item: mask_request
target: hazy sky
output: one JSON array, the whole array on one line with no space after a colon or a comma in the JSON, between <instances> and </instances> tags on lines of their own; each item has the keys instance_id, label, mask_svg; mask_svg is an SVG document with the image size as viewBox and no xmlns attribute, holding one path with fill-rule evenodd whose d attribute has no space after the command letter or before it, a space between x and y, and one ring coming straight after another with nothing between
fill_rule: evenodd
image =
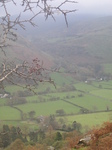
<instances>
[{"instance_id":1,"label":"hazy sky","mask_svg":"<svg viewBox=\"0 0 112 150\"><path fill-rule=\"evenodd\" d=\"M79 11L79 13L86 13L99 14L112 15L112 0L78 0L78 3L77 8Z\"/></svg>"},{"instance_id":2,"label":"hazy sky","mask_svg":"<svg viewBox=\"0 0 112 150\"><path fill-rule=\"evenodd\" d=\"M78 10L77 13L86 13L93 14L108 15L112 15L112 0L76 0L78 3L74 5L73 4L71 5L66 5L66 8L69 9L72 7L72 8L76 8ZM8 3L8 7L13 14L16 14L17 12L17 10L22 10L19 6L16 8ZM65 0L54 0L54 3L57 4ZM0 10L0 14L3 14L3 11L1 7Z\"/></svg>"}]
</instances>

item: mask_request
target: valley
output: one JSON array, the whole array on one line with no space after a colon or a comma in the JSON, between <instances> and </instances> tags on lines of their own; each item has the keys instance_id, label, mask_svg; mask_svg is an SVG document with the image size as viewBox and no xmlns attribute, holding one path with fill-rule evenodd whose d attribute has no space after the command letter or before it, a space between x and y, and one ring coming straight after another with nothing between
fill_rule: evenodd
<instances>
[{"instance_id":1,"label":"valley","mask_svg":"<svg viewBox=\"0 0 112 150\"><path fill-rule=\"evenodd\" d=\"M91 127L100 125L105 121L111 121L112 109L112 91L111 93L112 87L112 81L100 81L98 82L94 81L90 83L79 82L72 84L68 84L68 83L63 86L61 86L57 84L57 88L53 87L53 85L45 85L44 87L37 89L37 95L27 96L23 96L19 94L23 92L19 92L25 90L14 86L6 87L5 92L9 93L12 98L16 94L16 99L22 98L26 98L26 102L21 104L15 104L11 103L11 98L1 98L0 101L0 112L1 124L8 124L13 123L19 125L29 124L30 119L28 113L32 111L36 112L35 113L34 120L40 116L46 117L52 115L54 115L57 119L58 120L61 118L66 118L66 124L70 124L71 123L75 120L76 121L82 125L83 133L86 126L87 128L88 126L88 131ZM36 123L32 120L31 122L35 125L33 126L38 126L38 123ZM62 115L61 113L57 114L57 110L62 110ZM25 115L25 118L21 118L21 113ZM18 97L17 94L15 93L18 93Z\"/></svg>"},{"instance_id":2,"label":"valley","mask_svg":"<svg viewBox=\"0 0 112 150\"><path fill-rule=\"evenodd\" d=\"M100 127L105 122L112 122L112 35L111 37L112 29L112 17L90 18L83 19L81 18L71 18L75 16L70 16L70 23L68 29L61 19L61 17L59 17L58 23L53 23L50 19L45 25L43 19L39 23L39 29L35 28L31 29L28 25L26 33L19 29L18 38L17 42L8 41L11 46L5 47L6 55L0 51L1 72L3 66L2 62L7 62L7 66L12 64L12 66L26 62L30 63L33 70L30 71L29 78L35 71L35 63L38 69L38 67L43 66L42 70L48 71L46 75L41 71L33 77L41 77L41 73L45 76L44 80L39 78L38 82L33 90L29 87L35 83L27 80L22 83L21 79L16 79L16 75L11 77L12 81L16 80L19 86L6 82L3 86L5 87L0 86L0 130L2 134L2 127L6 126L13 127L20 127L23 133L23 137L27 139L27 143L30 142L30 146L35 144L35 139L31 139L30 134L40 134L36 140L37 144L44 145L42 140L45 140L46 145L49 146L53 144L54 147L62 147L63 142L58 139L55 134L60 133L63 135L63 141L68 137L67 142L72 143L73 141L69 141L71 137L76 139L90 132L95 128ZM53 81L54 82L46 82L45 78ZM27 86L24 84L28 82ZM61 145L56 144L60 142ZM41 64L40 66L37 62ZM44 134L46 134L46 139Z\"/></svg>"}]
</instances>

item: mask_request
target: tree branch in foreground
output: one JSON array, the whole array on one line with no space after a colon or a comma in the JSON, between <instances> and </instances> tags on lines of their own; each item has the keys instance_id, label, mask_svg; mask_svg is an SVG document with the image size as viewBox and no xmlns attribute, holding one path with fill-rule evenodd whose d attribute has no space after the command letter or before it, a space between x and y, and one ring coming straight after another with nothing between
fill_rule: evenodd
<instances>
[{"instance_id":1,"label":"tree branch in foreground","mask_svg":"<svg viewBox=\"0 0 112 150\"><path fill-rule=\"evenodd\" d=\"M39 83L43 83L47 82L53 84L55 86L53 79L52 81L48 74L50 70L48 70L42 66L44 65L39 63L41 62L37 58L33 60L31 64L27 62L23 62L22 64L15 65L14 62L10 63L7 64L6 62L2 63L2 66L0 68L0 84L2 88L4 88L4 84L7 84L5 83L16 85L27 89L34 92L36 94L35 90L37 87Z\"/></svg>"},{"instance_id":2,"label":"tree branch in foreground","mask_svg":"<svg viewBox=\"0 0 112 150\"><path fill-rule=\"evenodd\" d=\"M0 6L3 12L3 15L1 15L0 20L0 24L2 32L1 31L0 38L0 47L4 52L3 48L8 46L7 41L12 40L12 41L16 41L17 40L17 36L14 30L17 30L17 26L19 26L23 29L25 30L25 23L28 23L32 25L33 26L38 26L34 23L34 19L39 16L37 15L44 14L45 19L49 19L48 18L50 15L55 21L55 16L53 16L57 13L59 13L63 15L65 19L66 24L68 27L67 14L70 13L74 12L77 10L75 9L70 9L72 10L67 9L67 10L63 8L68 4L72 4L72 5L76 3L74 0L64 0L66 1L61 0L57 6L53 6L56 5L52 3L56 1L48 0L22 0L18 2L15 0L0 0ZM17 16L14 20L11 13L9 9L9 4L13 6L11 7L17 9ZM30 17L27 19L23 19L22 21L22 15L23 15L28 12L29 13L30 11ZM22 11L19 10L18 7L21 7L22 9Z\"/></svg>"}]
</instances>

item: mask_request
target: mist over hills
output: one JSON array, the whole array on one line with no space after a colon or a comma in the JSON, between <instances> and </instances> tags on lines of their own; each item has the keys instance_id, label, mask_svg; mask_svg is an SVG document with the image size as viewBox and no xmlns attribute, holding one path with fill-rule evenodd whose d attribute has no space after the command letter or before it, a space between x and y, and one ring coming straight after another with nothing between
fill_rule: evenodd
<instances>
[{"instance_id":1,"label":"mist over hills","mask_svg":"<svg viewBox=\"0 0 112 150\"><path fill-rule=\"evenodd\" d=\"M18 47L18 43L21 48L16 48L16 53L18 57L24 59L26 55L26 58L32 58L37 55L41 59L46 63L50 64L50 66L57 67L61 67L68 70L78 70L79 74L82 76L88 76L93 77L100 76L105 73L110 73L110 71L108 72L106 67L110 66L111 69L112 65L112 58L111 60L112 54L112 18L111 16L103 17L99 17L88 15L82 15L78 16L75 14L76 15L72 15L68 16L69 27L67 28L66 24L63 17L61 16L56 17L56 22L51 18L45 21L42 17L43 16L39 16L37 20L34 22L38 24L38 25L39 26L34 28L29 25L26 25L26 31L21 31L23 30L19 29L19 34L23 37L19 39L15 45ZM15 50L11 49L14 57L15 54Z\"/></svg>"},{"instance_id":2,"label":"mist over hills","mask_svg":"<svg viewBox=\"0 0 112 150\"><path fill-rule=\"evenodd\" d=\"M29 39L24 37L21 33L16 33L17 35L17 40L15 41L7 40L7 44L9 44L9 46L3 48L4 52L0 51L0 62L7 61L11 62L12 61L16 63L22 63L24 61L33 62L31 61L35 58L37 58L42 61L45 61L44 66L49 67L51 67L53 64L53 58L49 55L44 52L40 51L39 47L35 47L35 45L33 45L33 44ZM35 50L36 48L36 52ZM5 51L5 55L4 53Z\"/></svg>"},{"instance_id":3,"label":"mist over hills","mask_svg":"<svg viewBox=\"0 0 112 150\"><path fill-rule=\"evenodd\" d=\"M39 28L33 28L33 30L30 29L32 28L28 28L28 33L26 37L30 39L32 43L36 46L42 51L50 55L54 58L55 62L55 66L60 66L65 68L69 70L73 70L77 68L78 68L79 72L80 72L87 75L88 74L92 76L96 76L96 72L102 72L99 74L102 74L105 69L104 67L106 63L107 64L111 65L112 61L111 57L112 55L112 48L111 50L112 44L112 35L111 37L112 29L112 17L110 16L104 17L100 17L83 15L79 16L79 18L73 15L72 15L68 17L69 27L67 28L65 21L64 23L64 18L60 17L57 20L57 22L55 22L51 19L45 22L42 20L38 21L40 25Z\"/></svg>"}]
</instances>

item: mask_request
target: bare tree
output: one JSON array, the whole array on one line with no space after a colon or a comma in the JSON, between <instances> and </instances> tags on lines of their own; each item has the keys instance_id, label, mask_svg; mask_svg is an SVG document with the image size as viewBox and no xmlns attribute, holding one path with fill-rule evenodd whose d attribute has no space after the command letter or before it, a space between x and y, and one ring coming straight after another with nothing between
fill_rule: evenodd
<instances>
[{"instance_id":1,"label":"bare tree","mask_svg":"<svg viewBox=\"0 0 112 150\"><path fill-rule=\"evenodd\" d=\"M67 18L67 14L73 12L77 11L74 9L69 10L68 8L66 11L65 6L66 4L70 4L74 5L76 2L73 0L60 0L58 4L56 6L55 1L56 0L20 0L18 3L17 0L0 0L0 7L3 13L0 17L0 31L1 29L0 38L0 48L2 52L6 55L6 50L5 52L4 48L9 46L9 41L16 41L17 39L17 35L15 31L13 30L17 30L18 25L19 26L24 30L25 30L25 23L28 23L35 27L36 26L38 26L34 23L34 19L39 16L37 15L43 14L46 20L49 16L52 17L55 21L55 13L59 13L63 14L65 21L66 25L68 26ZM4 85L4 82L7 82L21 86L21 84L19 85L18 83L19 79L23 82L27 83L24 87L29 89L30 90L38 84L38 82L48 82L53 83L53 82L50 78L46 77L45 73L46 71L48 72L50 70L45 69L40 61L37 58L32 61L32 63L29 63L25 61L23 63L19 64L15 64L14 62L9 62L11 63L4 61L0 66L0 84L3 89ZM21 9L16 13L18 13L16 18L14 19L9 9L9 5L12 5L14 9L15 8L21 7ZM22 19L22 17L24 13L30 13L29 18L27 19Z\"/></svg>"},{"instance_id":2,"label":"bare tree","mask_svg":"<svg viewBox=\"0 0 112 150\"><path fill-rule=\"evenodd\" d=\"M52 81L51 79L48 75L48 73L50 70L43 67L43 65L38 58L36 58L32 60L32 63L31 63L24 61L24 62L20 64L16 64L13 62L9 62L11 63L4 61L6 62L3 62L0 68L0 73L1 71L0 78L0 88L4 88L4 85L7 83L11 83L11 84L19 86L27 89L34 92L36 94L35 90L33 89L37 88L39 81L40 83L43 82L47 82L51 83L55 86L53 79Z\"/></svg>"}]
</instances>

